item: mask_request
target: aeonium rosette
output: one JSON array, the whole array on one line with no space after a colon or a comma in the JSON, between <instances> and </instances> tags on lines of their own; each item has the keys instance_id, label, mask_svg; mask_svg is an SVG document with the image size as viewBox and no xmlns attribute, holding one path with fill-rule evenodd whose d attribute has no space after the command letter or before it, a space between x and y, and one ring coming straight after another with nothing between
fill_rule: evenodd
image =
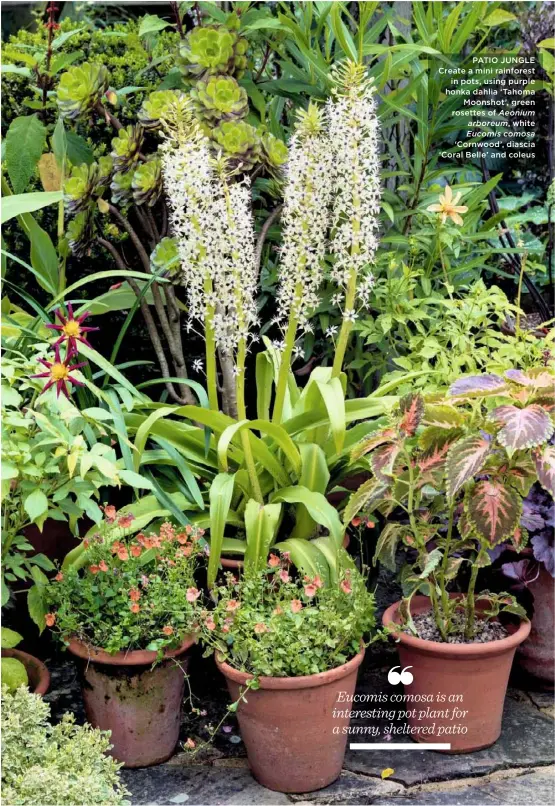
<instances>
[{"instance_id":1,"label":"aeonium rosette","mask_svg":"<svg viewBox=\"0 0 555 806\"><path fill-rule=\"evenodd\" d=\"M47 589L45 599L48 609L44 623L57 631L64 644L72 637L110 653L143 649L158 651L179 646L185 638L197 634L200 618L200 592L195 575L204 552L203 530L196 526L177 527L168 522L163 523L156 532L125 537L133 520L132 514L116 512L114 506L106 506L105 521L94 535L85 541L85 553L80 555L80 561L62 568Z\"/></svg>"},{"instance_id":2,"label":"aeonium rosette","mask_svg":"<svg viewBox=\"0 0 555 806\"><path fill-rule=\"evenodd\" d=\"M404 591L404 614L410 626L410 600L417 591L429 596L437 625L444 641L454 628L453 615L458 603L449 597L449 588L462 569L469 573L465 598L467 639L474 633L476 579L480 568L491 564L490 549L507 540L519 551L527 544L527 531L521 524L522 502L536 480L553 496L555 476L555 448L548 443L554 432L555 375L543 367L527 371L509 369L504 375L486 374L461 378L453 384L445 398L428 400L418 393L403 398L385 427L375 431L355 447L350 458L371 471L373 477L351 496L344 513L344 523L350 523L362 510L368 518L376 511L388 517L378 541L375 558L395 572L398 547L404 545L411 558L401 572ZM505 594L487 594L487 615L496 616L500 609L525 615L512 596Z\"/></svg>"}]
</instances>

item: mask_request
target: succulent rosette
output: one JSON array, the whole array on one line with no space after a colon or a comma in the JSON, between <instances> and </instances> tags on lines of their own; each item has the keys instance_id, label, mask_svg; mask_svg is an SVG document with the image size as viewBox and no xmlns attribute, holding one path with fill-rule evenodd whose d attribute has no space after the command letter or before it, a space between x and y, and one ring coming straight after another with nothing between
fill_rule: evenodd
<instances>
[{"instance_id":1,"label":"succulent rosette","mask_svg":"<svg viewBox=\"0 0 555 806\"><path fill-rule=\"evenodd\" d=\"M133 196L133 186L132 188L134 172L130 170L126 172L117 172L113 174L110 185L112 203L116 205L129 203Z\"/></svg>"},{"instance_id":2,"label":"succulent rosette","mask_svg":"<svg viewBox=\"0 0 555 806\"><path fill-rule=\"evenodd\" d=\"M132 186L133 200L138 205L146 204L151 207L156 203L161 193L163 188L161 168L161 161L159 155L152 155L144 162L139 165L133 173Z\"/></svg>"},{"instance_id":3,"label":"succulent rosette","mask_svg":"<svg viewBox=\"0 0 555 806\"><path fill-rule=\"evenodd\" d=\"M113 160L114 169L119 172L126 171L135 166L138 159L144 136L144 131L142 125L138 124L119 129L118 136L112 139L112 149L111 156Z\"/></svg>"},{"instance_id":4,"label":"succulent rosette","mask_svg":"<svg viewBox=\"0 0 555 806\"><path fill-rule=\"evenodd\" d=\"M223 25L212 25L193 28L187 35L180 47L178 59L178 64L185 77L189 79L199 79L214 75L228 74L240 78L244 73L247 63L246 55L247 47L247 41L236 32Z\"/></svg>"},{"instance_id":5,"label":"succulent rosette","mask_svg":"<svg viewBox=\"0 0 555 806\"><path fill-rule=\"evenodd\" d=\"M269 133L265 133L261 139L263 160L269 173L276 177L280 178L288 158L288 150L286 145L283 141Z\"/></svg>"},{"instance_id":6,"label":"succulent rosette","mask_svg":"<svg viewBox=\"0 0 555 806\"><path fill-rule=\"evenodd\" d=\"M259 162L261 154L261 144L256 128L243 121L224 121L211 133L217 147L222 150L231 167L244 171L250 170Z\"/></svg>"},{"instance_id":7,"label":"succulent rosette","mask_svg":"<svg viewBox=\"0 0 555 806\"><path fill-rule=\"evenodd\" d=\"M87 209L90 203L98 182L99 170L97 163L93 163L89 165L84 163L72 168L70 175L65 182L63 187L64 205L68 214L74 215Z\"/></svg>"},{"instance_id":8,"label":"succulent rosette","mask_svg":"<svg viewBox=\"0 0 555 806\"><path fill-rule=\"evenodd\" d=\"M245 89L241 87L232 76L214 76L206 80L198 82L191 93L196 103L196 108L200 118L213 123L224 121L238 120L246 116L248 109L248 97Z\"/></svg>"},{"instance_id":9,"label":"succulent rosette","mask_svg":"<svg viewBox=\"0 0 555 806\"><path fill-rule=\"evenodd\" d=\"M77 214L68 224L66 235L72 254L77 258L82 258L86 256L91 246L94 236L94 223L91 209L89 206L87 209Z\"/></svg>"},{"instance_id":10,"label":"succulent rosette","mask_svg":"<svg viewBox=\"0 0 555 806\"><path fill-rule=\"evenodd\" d=\"M177 272L180 268L180 264L177 240L171 237L164 237L158 244L150 256L151 265L157 274L164 272Z\"/></svg>"},{"instance_id":11,"label":"succulent rosette","mask_svg":"<svg viewBox=\"0 0 555 806\"><path fill-rule=\"evenodd\" d=\"M113 162L112 157L108 155L109 156L101 156L98 161L97 191L109 187L113 168Z\"/></svg>"},{"instance_id":12,"label":"succulent rosette","mask_svg":"<svg viewBox=\"0 0 555 806\"><path fill-rule=\"evenodd\" d=\"M148 98L144 101L142 106L138 113L138 120L145 129L157 129L161 124L161 120L170 105L183 97L183 93L177 90L158 90L149 94Z\"/></svg>"},{"instance_id":13,"label":"succulent rosette","mask_svg":"<svg viewBox=\"0 0 555 806\"><path fill-rule=\"evenodd\" d=\"M86 62L78 66L73 67L61 76L57 91L57 100L58 108L62 117L67 119L76 120L85 116L99 103L108 87L109 77L108 71L103 65Z\"/></svg>"}]
</instances>

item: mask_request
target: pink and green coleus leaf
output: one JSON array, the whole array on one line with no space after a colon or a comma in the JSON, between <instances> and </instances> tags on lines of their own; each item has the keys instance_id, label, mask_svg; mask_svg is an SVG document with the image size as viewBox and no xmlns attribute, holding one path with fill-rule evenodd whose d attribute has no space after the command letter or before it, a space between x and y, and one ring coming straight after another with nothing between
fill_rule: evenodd
<instances>
[{"instance_id":1,"label":"pink and green coleus leaf","mask_svg":"<svg viewBox=\"0 0 555 806\"><path fill-rule=\"evenodd\" d=\"M371 511L386 499L390 488L375 478L371 478L360 486L350 497L343 513L343 524L348 525L359 512L363 509Z\"/></svg>"},{"instance_id":2,"label":"pink and green coleus leaf","mask_svg":"<svg viewBox=\"0 0 555 806\"><path fill-rule=\"evenodd\" d=\"M404 436L413 436L421 422L424 412L424 400L421 394L409 394L401 399L399 406L401 414L403 415L399 425L400 430Z\"/></svg>"},{"instance_id":3,"label":"pink and green coleus leaf","mask_svg":"<svg viewBox=\"0 0 555 806\"><path fill-rule=\"evenodd\" d=\"M453 444L449 450L446 462L447 490L447 496L453 498L463 485L475 476L482 468L491 451L491 443L481 436L471 436L462 439Z\"/></svg>"},{"instance_id":4,"label":"pink and green coleus leaf","mask_svg":"<svg viewBox=\"0 0 555 806\"><path fill-rule=\"evenodd\" d=\"M381 430L370 435L355 446L351 453L351 463L356 461L380 445L391 442L396 438L396 433L393 429L390 428Z\"/></svg>"},{"instance_id":5,"label":"pink and green coleus leaf","mask_svg":"<svg viewBox=\"0 0 555 806\"><path fill-rule=\"evenodd\" d=\"M512 536L518 527L522 511L522 499L515 490L503 484L499 479L481 480L466 493L466 512L474 532L487 543L489 547L493 547Z\"/></svg>"},{"instance_id":6,"label":"pink and green coleus leaf","mask_svg":"<svg viewBox=\"0 0 555 806\"><path fill-rule=\"evenodd\" d=\"M538 389L553 388L555 381L555 376L547 370L541 368L526 372L515 369L508 370L504 373L506 378L522 386L531 387Z\"/></svg>"},{"instance_id":7,"label":"pink and green coleus leaf","mask_svg":"<svg viewBox=\"0 0 555 806\"><path fill-rule=\"evenodd\" d=\"M370 464L373 472L377 479L384 484L389 485L392 481L394 463L400 451L400 445L396 443L383 445L373 452L370 459Z\"/></svg>"},{"instance_id":8,"label":"pink and green coleus leaf","mask_svg":"<svg viewBox=\"0 0 555 806\"><path fill-rule=\"evenodd\" d=\"M555 497L555 446L550 445L544 448L543 452L537 451L535 454L536 469L539 482L545 490Z\"/></svg>"},{"instance_id":9,"label":"pink and green coleus leaf","mask_svg":"<svg viewBox=\"0 0 555 806\"><path fill-rule=\"evenodd\" d=\"M446 429L451 429L460 426L464 423L464 417L463 413L453 406L442 403L436 404L426 404L424 414L423 423L428 426Z\"/></svg>"},{"instance_id":10,"label":"pink and green coleus leaf","mask_svg":"<svg viewBox=\"0 0 555 806\"><path fill-rule=\"evenodd\" d=\"M470 376L459 379L452 384L449 390L450 397L458 396L471 397L493 394L499 394L508 387L503 378L493 373L485 373L477 376Z\"/></svg>"},{"instance_id":11,"label":"pink and green coleus leaf","mask_svg":"<svg viewBox=\"0 0 555 806\"><path fill-rule=\"evenodd\" d=\"M490 419L503 426L497 435L497 439L508 451L512 451L532 448L543 444L553 435L554 427L548 414L540 405L533 404L521 409L511 405L504 405L496 408L491 412Z\"/></svg>"}]
</instances>

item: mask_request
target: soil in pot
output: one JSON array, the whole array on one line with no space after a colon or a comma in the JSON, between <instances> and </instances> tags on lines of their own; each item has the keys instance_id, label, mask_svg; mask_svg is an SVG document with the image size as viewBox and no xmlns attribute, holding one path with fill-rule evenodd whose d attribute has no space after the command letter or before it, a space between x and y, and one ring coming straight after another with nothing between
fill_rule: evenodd
<instances>
[{"instance_id":1,"label":"soil in pot","mask_svg":"<svg viewBox=\"0 0 555 806\"><path fill-rule=\"evenodd\" d=\"M246 693L246 701L240 701L237 713L242 738L246 748L250 767L256 779L265 787L280 792L302 793L318 790L332 783L341 773L348 735L349 717L334 717L339 691L354 694L358 670L364 656L364 649L346 664L329 671L304 677L290 678L260 677L260 689ZM232 700L236 703L250 676L234 669L226 663L217 660L218 667L225 677Z\"/></svg>"},{"instance_id":2,"label":"soil in pot","mask_svg":"<svg viewBox=\"0 0 555 806\"><path fill-rule=\"evenodd\" d=\"M409 667L413 678L412 683L405 685L406 705L410 738L417 742L428 743L450 743L450 753L472 752L492 745L500 735L504 701L515 650L527 637L530 631L530 622L523 622L517 626L507 625L507 636L483 642L461 643L450 643L424 639L401 631L397 633L399 660L402 668ZM423 596L414 596L410 608L414 619L430 612L430 600ZM384 612L383 624L390 627L400 623L398 611L399 603L395 603Z\"/></svg>"},{"instance_id":3,"label":"soil in pot","mask_svg":"<svg viewBox=\"0 0 555 806\"><path fill-rule=\"evenodd\" d=\"M88 721L94 726L111 732L112 755L126 767L143 767L161 763L171 757L178 742L189 648L193 645L192 639L186 639L177 650L166 651L163 660L154 665L157 653L149 651L122 652L111 655L76 640L70 641L69 649L79 660L85 709Z\"/></svg>"},{"instance_id":4,"label":"soil in pot","mask_svg":"<svg viewBox=\"0 0 555 806\"><path fill-rule=\"evenodd\" d=\"M29 690L35 694L44 695L48 690L50 683L50 674L44 663L37 658L23 651L13 648L6 648L1 650L1 656L7 658L13 658L19 661L24 665L27 672L29 684Z\"/></svg>"}]
</instances>

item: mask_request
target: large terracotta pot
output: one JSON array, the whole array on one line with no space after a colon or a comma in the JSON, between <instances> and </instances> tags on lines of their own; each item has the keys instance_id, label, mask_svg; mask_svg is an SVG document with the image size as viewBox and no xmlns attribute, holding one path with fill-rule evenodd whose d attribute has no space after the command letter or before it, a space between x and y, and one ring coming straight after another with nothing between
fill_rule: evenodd
<instances>
[{"instance_id":1,"label":"large terracotta pot","mask_svg":"<svg viewBox=\"0 0 555 806\"><path fill-rule=\"evenodd\" d=\"M358 655L342 666L314 675L288 678L259 677L260 688L247 694L246 701L240 701L237 713L242 738L245 744L251 769L256 779L265 787L280 792L305 793L323 788L338 778L341 772L347 740L348 718L334 718L333 714L340 690L352 696L355 688L358 669L364 657L364 649ZM247 682L252 676L236 670L228 664L217 659L217 665L225 677L232 700L237 701Z\"/></svg>"},{"instance_id":2,"label":"large terracotta pot","mask_svg":"<svg viewBox=\"0 0 555 806\"><path fill-rule=\"evenodd\" d=\"M187 652L194 642L188 637L178 649L165 651L164 659L153 667L157 657L157 652L143 650L117 653L112 655L74 639L70 641L68 648L81 661L83 695L87 719L95 727L111 731L112 755L126 767L143 767L161 763L173 755L179 736L183 696L188 659Z\"/></svg>"},{"instance_id":3,"label":"large terracotta pot","mask_svg":"<svg viewBox=\"0 0 555 806\"><path fill-rule=\"evenodd\" d=\"M530 621L524 621L506 638L485 643L463 644L450 644L424 640L402 632L397 633L399 658L402 669L409 666L414 681L405 687L405 693L413 696L413 702L408 702L402 707L415 713L408 721L414 731L410 735L413 740L424 743L451 743L450 753L472 752L492 745L500 736L504 701L515 650L527 637L530 631ZM411 610L413 616L430 610L430 600L423 596L413 596ZM387 627L400 623L397 602L386 610L383 616L383 624ZM455 706L461 712L460 716L452 718ZM440 701L437 695L441 695L445 698Z\"/></svg>"},{"instance_id":4,"label":"large terracotta pot","mask_svg":"<svg viewBox=\"0 0 555 806\"><path fill-rule=\"evenodd\" d=\"M538 578L532 582L528 586L534 598L534 614L532 618L530 637L519 647L518 657L519 665L543 683L546 687L553 688L555 681L555 581L542 564L540 570Z\"/></svg>"},{"instance_id":5,"label":"large terracotta pot","mask_svg":"<svg viewBox=\"0 0 555 806\"><path fill-rule=\"evenodd\" d=\"M50 674L44 663L32 655L14 648L5 648L1 650L1 656L8 658L15 658L24 665L27 672L29 683L29 690L35 694L44 695L48 690L50 683Z\"/></svg>"}]
</instances>

